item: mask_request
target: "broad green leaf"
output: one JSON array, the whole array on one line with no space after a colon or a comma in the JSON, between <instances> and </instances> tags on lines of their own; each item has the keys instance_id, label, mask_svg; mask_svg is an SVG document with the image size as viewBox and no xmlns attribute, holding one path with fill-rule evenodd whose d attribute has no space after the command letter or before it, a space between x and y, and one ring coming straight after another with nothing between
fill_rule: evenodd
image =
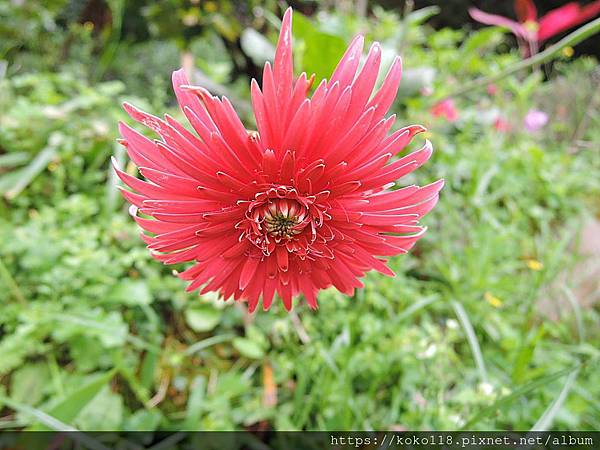
<instances>
[{"instance_id":1,"label":"broad green leaf","mask_svg":"<svg viewBox=\"0 0 600 450\"><path fill-rule=\"evenodd\" d=\"M98 394L94 396L90 402L86 405L76 417L75 422L78 428L83 430L106 431L110 431L119 430L123 420L124 411L123 398L118 394L114 393L110 390L109 386L105 384Z\"/></svg>"},{"instance_id":2,"label":"broad green leaf","mask_svg":"<svg viewBox=\"0 0 600 450\"><path fill-rule=\"evenodd\" d=\"M112 301L126 305L148 305L152 303L152 296L146 282L142 280L123 279L114 289L109 298Z\"/></svg>"},{"instance_id":3,"label":"broad green leaf","mask_svg":"<svg viewBox=\"0 0 600 450\"><path fill-rule=\"evenodd\" d=\"M264 351L262 347L256 342L246 338L238 337L233 340L233 346L239 351L241 355L246 357L250 359L261 359L264 355Z\"/></svg>"},{"instance_id":4,"label":"broad green leaf","mask_svg":"<svg viewBox=\"0 0 600 450\"><path fill-rule=\"evenodd\" d=\"M204 305L202 306L195 306L186 310L185 313L185 319L190 328L197 332L203 332L212 330L219 323L221 316L221 311L209 305Z\"/></svg>"},{"instance_id":5,"label":"broad green leaf","mask_svg":"<svg viewBox=\"0 0 600 450\"><path fill-rule=\"evenodd\" d=\"M64 423L71 424L78 415L94 398L107 384L113 377L116 371L112 370L97 376L91 381L72 392L56 405L48 411L49 415ZM35 424L28 429L31 431L38 431L51 430L46 424Z\"/></svg>"},{"instance_id":6,"label":"broad green leaf","mask_svg":"<svg viewBox=\"0 0 600 450\"><path fill-rule=\"evenodd\" d=\"M30 405L35 405L41 400L48 385L49 374L48 365L41 363L36 363L23 366L12 373L11 378L11 385L10 390L11 398L15 401Z\"/></svg>"},{"instance_id":7,"label":"broad green leaf","mask_svg":"<svg viewBox=\"0 0 600 450\"><path fill-rule=\"evenodd\" d=\"M293 36L295 40L295 55L298 59L300 63L300 67L309 75L314 73L316 77L316 83L319 83L322 78L329 78L343 54L347 46L346 42L338 36L321 31L307 18L298 12L295 12L293 16Z\"/></svg>"},{"instance_id":8,"label":"broad green leaf","mask_svg":"<svg viewBox=\"0 0 600 450\"><path fill-rule=\"evenodd\" d=\"M162 413L156 409L144 410L146 409L141 409L134 412L125 422L123 429L129 431L155 431L158 427L163 417Z\"/></svg>"},{"instance_id":9,"label":"broad green leaf","mask_svg":"<svg viewBox=\"0 0 600 450\"><path fill-rule=\"evenodd\" d=\"M275 48L267 38L252 28L246 28L242 33L240 39L240 44L245 54L248 55L257 66L263 66L268 61L273 61L275 54Z\"/></svg>"},{"instance_id":10,"label":"broad green leaf","mask_svg":"<svg viewBox=\"0 0 600 450\"><path fill-rule=\"evenodd\" d=\"M471 34L461 46L461 50L466 54L471 55L479 49L485 47L498 44L502 37L502 33L495 27L486 27Z\"/></svg>"},{"instance_id":11,"label":"broad green leaf","mask_svg":"<svg viewBox=\"0 0 600 450\"><path fill-rule=\"evenodd\" d=\"M45 327L37 327L33 325L26 324L20 326L11 334L0 340L0 355L3 355L0 359L0 374L4 374L21 365L27 356L43 350L47 346L42 342L46 332Z\"/></svg>"},{"instance_id":12,"label":"broad green leaf","mask_svg":"<svg viewBox=\"0 0 600 450\"><path fill-rule=\"evenodd\" d=\"M128 328L121 315L118 311L113 311L106 313L97 309L97 313L94 317L91 312L87 315L63 314L55 317L57 321L62 322L62 326L54 330L53 333L56 338L62 340L68 340L71 336L84 335L97 337L105 347L116 347L124 344L128 337Z\"/></svg>"}]
</instances>

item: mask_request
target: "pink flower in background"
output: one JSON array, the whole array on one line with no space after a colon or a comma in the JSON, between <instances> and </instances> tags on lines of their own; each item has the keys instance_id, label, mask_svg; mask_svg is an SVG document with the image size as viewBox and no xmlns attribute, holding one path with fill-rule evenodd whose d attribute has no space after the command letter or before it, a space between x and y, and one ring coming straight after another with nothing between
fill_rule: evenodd
<instances>
[{"instance_id":1,"label":"pink flower in background","mask_svg":"<svg viewBox=\"0 0 600 450\"><path fill-rule=\"evenodd\" d=\"M547 114L545 112L535 109L530 109L526 115L524 119L524 126L527 131L531 132L535 132L541 129L547 124L549 119Z\"/></svg>"},{"instance_id":2,"label":"pink flower in background","mask_svg":"<svg viewBox=\"0 0 600 450\"><path fill-rule=\"evenodd\" d=\"M502 132L506 132L510 131L510 126L509 122L505 119L501 117L499 117L495 120L494 125L494 127L497 131Z\"/></svg>"},{"instance_id":3,"label":"pink flower in background","mask_svg":"<svg viewBox=\"0 0 600 450\"><path fill-rule=\"evenodd\" d=\"M192 126L193 133L167 114L163 120L124 104L131 117L156 132L162 139L152 141L123 123L119 125L123 143L146 182L115 168L122 181L134 191L122 189L123 196L132 204L135 219L148 234L141 234L155 258L167 264L194 262L180 277L191 282L187 290L216 291L223 297L246 301L253 312L261 299L264 310L270 307L276 292L290 311L294 297L302 293L310 307L317 308L317 291L332 286L349 295L364 284L358 279L373 269L391 276L395 275L385 264L390 256L406 253L426 231L417 222L436 205L443 180L422 187L411 185L392 191L395 181L423 165L433 153L429 141L421 149L400 158L395 158L423 127L414 124L390 133L396 116L385 117L396 96L402 72L400 58L395 59L378 91L372 94L378 75L382 53L379 43L372 44L364 65L358 73L364 38L356 36L329 80L323 80L309 96L313 78L304 73L294 80L292 61L291 8L284 17L273 66L265 64L262 88L253 79L250 93L258 131L247 131L227 98L216 98L202 87L190 86L182 69L173 74L173 85L181 109Z\"/></svg>"},{"instance_id":4,"label":"pink flower in background","mask_svg":"<svg viewBox=\"0 0 600 450\"><path fill-rule=\"evenodd\" d=\"M453 99L449 98L437 103L430 109L430 113L435 117L440 117L445 118L449 122L455 122L458 118L458 111L455 106Z\"/></svg>"},{"instance_id":5,"label":"pink flower in background","mask_svg":"<svg viewBox=\"0 0 600 450\"><path fill-rule=\"evenodd\" d=\"M540 44L552 37L560 33L594 18L600 14L600 0L594 1L586 5L582 6L575 2L571 2L552 10L538 20L537 8L532 0L515 0L514 7L518 21L503 16L486 13L476 8L470 8L469 13L473 19L483 24L499 26L507 28L517 37L526 56L536 53Z\"/></svg>"},{"instance_id":6,"label":"pink flower in background","mask_svg":"<svg viewBox=\"0 0 600 450\"><path fill-rule=\"evenodd\" d=\"M495 96L498 92L498 88L496 84L492 83L489 83L486 88L486 92L491 96Z\"/></svg>"}]
</instances>

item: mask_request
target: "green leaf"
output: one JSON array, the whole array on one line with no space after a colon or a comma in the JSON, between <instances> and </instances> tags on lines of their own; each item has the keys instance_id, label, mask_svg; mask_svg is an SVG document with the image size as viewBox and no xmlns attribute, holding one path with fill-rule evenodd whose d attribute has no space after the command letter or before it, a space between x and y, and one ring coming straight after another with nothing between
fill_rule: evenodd
<instances>
[{"instance_id":1,"label":"green leaf","mask_svg":"<svg viewBox=\"0 0 600 450\"><path fill-rule=\"evenodd\" d=\"M0 374L4 374L17 367L22 364L26 357L37 352L41 352L46 346L42 341L46 333L45 328L27 324L18 326L15 332L3 338L0 342L0 355L3 355L0 359Z\"/></svg>"},{"instance_id":2,"label":"green leaf","mask_svg":"<svg viewBox=\"0 0 600 450\"><path fill-rule=\"evenodd\" d=\"M106 385L114 376L116 369L111 371L97 376L91 381L72 392L68 395L48 412L49 415L66 424L72 423L78 415L94 398ZM41 423L28 427L30 431L46 431L52 429L46 425Z\"/></svg>"},{"instance_id":3,"label":"green leaf","mask_svg":"<svg viewBox=\"0 0 600 450\"><path fill-rule=\"evenodd\" d=\"M148 287L145 281L140 280L124 279L114 289L111 294L109 299L113 302L131 306L140 305L148 305L152 303L152 296Z\"/></svg>"},{"instance_id":4,"label":"green leaf","mask_svg":"<svg viewBox=\"0 0 600 450\"><path fill-rule=\"evenodd\" d=\"M11 398L16 401L29 405L35 405L41 400L48 385L49 373L48 366L42 363L25 365L11 374L11 386L10 388Z\"/></svg>"},{"instance_id":5,"label":"green leaf","mask_svg":"<svg viewBox=\"0 0 600 450\"><path fill-rule=\"evenodd\" d=\"M196 376L191 385L191 389L186 408L186 425L191 429L197 429L198 425L204 406L204 400L206 393L206 378L203 376Z\"/></svg>"},{"instance_id":6,"label":"green leaf","mask_svg":"<svg viewBox=\"0 0 600 450\"><path fill-rule=\"evenodd\" d=\"M462 45L461 49L466 55L470 55L474 52L481 48L497 44L502 36L502 33L495 27L486 27L471 34Z\"/></svg>"},{"instance_id":7,"label":"green leaf","mask_svg":"<svg viewBox=\"0 0 600 450\"><path fill-rule=\"evenodd\" d=\"M439 6L434 5L418 9L409 13L406 18L406 22L414 26L420 25L426 21L430 18L440 13L441 10Z\"/></svg>"},{"instance_id":8,"label":"green leaf","mask_svg":"<svg viewBox=\"0 0 600 450\"><path fill-rule=\"evenodd\" d=\"M183 353L185 356L189 356L195 353L205 349L213 345L231 340L235 337L231 334L224 334L210 337L199 341L193 344L186 349Z\"/></svg>"},{"instance_id":9,"label":"green leaf","mask_svg":"<svg viewBox=\"0 0 600 450\"><path fill-rule=\"evenodd\" d=\"M419 93L423 88L430 87L433 85L436 75L436 70L431 67L415 67L413 68L408 68L403 70L402 82L399 88L398 95L404 97L411 96Z\"/></svg>"},{"instance_id":10,"label":"green leaf","mask_svg":"<svg viewBox=\"0 0 600 450\"><path fill-rule=\"evenodd\" d=\"M197 332L202 332L209 331L215 328L219 322L221 317L221 311L209 305L203 305L201 306L197 306L190 308L185 311L185 318L187 323L191 329Z\"/></svg>"},{"instance_id":11,"label":"green leaf","mask_svg":"<svg viewBox=\"0 0 600 450\"><path fill-rule=\"evenodd\" d=\"M241 355L246 357L250 359L261 359L264 355L264 351L262 347L256 342L246 338L238 337L233 340L233 346L238 350Z\"/></svg>"},{"instance_id":12,"label":"green leaf","mask_svg":"<svg viewBox=\"0 0 600 450\"><path fill-rule=\"evenodd\" d=\"M0 155L0 168L5 167L14 167L22 164L28 161L30 157L29 153L25 152L14 152Z\"/></svg>"},{"instance_id":13,"label":"green leaf","mask_svg":"<svg viewBox=\"0 0 600 450\"><path fill-rule=\"evenodd\" d=\"M18 173L18 176L12 175L15 177L14 182L12 185L6 187L4 191L6 198L13 199L28 186L37 175L39 175L56 156L56 149L53 147L47 147L39 153L28 165L18 171L13 173Z\"/></svg>"},{"instance_id":14,"label":"green leaf","mask_svg":"<svg viewBox=\"0 0 600 450\"><path fill-rule=\"evenodd\" d=\"M517 355L516 360L513 366L512 376L513 382L520 383L527 381L528 372L528 368L533 358L535 349L538 343L542 338L545 332L543 324L536 330L531 330L526 337Z\"/></svg>"},{"instance_id":15,"label":"green leaf","mask_svg":"<svg viewBox=\"0 0 600 450\"><path fill-rule=\"evenodd\" d=\"M123 418L123 408L124 410L123 400L120 395L112 392L109 387L105 384L98 394L82 409L75 420L77 428L84 430L105 431L112 431L120 429Z\"/></svg>"},{"instance_id":16,"label":"green leaf","mask_svg":"<svg viewBox=\"0 0 600 450\"><path fill-rule=\"evenodd\" d=\"M160 411L156 409L147 410L141 409L132 414L127 420L123 428L128 431L155 431L158 427L163 417Z\"/></svg>"},{"instance_id":17,"label":"green leaf","mask_svg":"<svg viewBox=\"0 0 600 450\"><path fill-rule=\"evenodd\" d=\"M65 341L73 336L84 335L97 337L106 348L122 346L128 340L128 326L124 321L122 315L116 311L106 312L99 310L90 311L86 316L81 315L63 314L56 316L56 320L62 323L63 326L58 328L53 331L53 335L60 340ZM94 316L91 315L96 312Z\"/></svg>"},{"instance_id":18,"label":"green leaf","mask_svg":"<svg viewBox=\"0 0 600 450\"><path fill-rule=\"evenodd\" d=\"M273 61L275 54L275 48L268 39L266 39L263 35L252 28L247 28L241 33L240 42L242 49L246 55L248 55L257 66L263 66L268 61Z\"/></svg>"},{"instance_id":19,"label":"green leaf","mask_svg":"<svg viewBox=\"0 0 600 450\"><path fill-rule=\"evenodd\" d=\"M309 74L315 73L317 84L322 79L330 76L344 53L346 48L346 42L338 36L324 32L318 30L316 26L307 18L298 12L295 12L293 16L293 30L294 38L302 42L295 43L295 54L300 63L300 67Z\"/></svg>"}]
</instances>

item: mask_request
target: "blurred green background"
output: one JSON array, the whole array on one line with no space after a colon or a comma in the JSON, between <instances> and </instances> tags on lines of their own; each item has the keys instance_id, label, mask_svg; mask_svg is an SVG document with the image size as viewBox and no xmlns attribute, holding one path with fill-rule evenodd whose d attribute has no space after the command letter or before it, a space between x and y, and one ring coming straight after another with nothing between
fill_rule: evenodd
<instances>
[{"instance_id":1,"label":"blurred green background","mask_svg":"<svg viewBox=\"0 0 600 450\"><path fill-rule=\"evenodd\" d=\"M420 9L409 2L293 2L296 70L328 76L353 35L359 32L382 43L386 66L396 53L403 56L405 71L401 90L393 108L399 126L420 122L436 150L429 164L401 182L426 184L443 176L447 183L437 207L423 222L430 230L410 254L391 260L396 279L369 274L365 289L350 299L332 289L320 294L320 308L316 313L301 305L288 315L281 306L250 316L237 304L184 292L185 284L149 255L119 193L108 161L112 155L131 171L121 147L116 143L118 119L131 123L120 106L125 100L157 115L167 112L181 118L170 85L170 72L183 65L193 74L194 82L230 98L250 129L253 125L249 103L249 82L273 56L281 14L287 5L281 1L122 0L50 1L0 0L0 425L0 429L52 427L37 411L81 430L248 430L353 429L406 430L495 429L600 429L599 318L600 97L598 60L565 47L552 63L520 71L489 86L452 97L459 118L452 122L431 114L433 104L479 77L493 74L521 61L512 39L498 28L431 28L449 22L435 5ZM531 109L545 112L550 121L539 131L527 130L523 121Z\"/></svg>"}]
</instances>

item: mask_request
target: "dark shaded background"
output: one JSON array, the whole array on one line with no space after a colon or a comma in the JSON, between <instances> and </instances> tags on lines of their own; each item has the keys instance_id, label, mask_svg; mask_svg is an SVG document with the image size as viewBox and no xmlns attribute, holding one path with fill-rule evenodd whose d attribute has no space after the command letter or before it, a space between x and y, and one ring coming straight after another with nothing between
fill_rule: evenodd
<instances>
[{"instance_id":1,"label":"dark shaded background","mask_svg":"<svg viewBox=\"0 0 600 450\"><path fill-rule=\"evenodd\" d=\"M430 19L429 23L437 29L445 27L460 28L468 24L474 28L480 28L482 25L472 20L468 13L468 7L475 6L487 12L514 18L513 1L509 0L498 1L490 0L414 0L414 8L420 8L435 5L441 8L441 12ZM111 21L110 12L106 0L71 0L63 12L65 23L75 20L83 23L89 21L94 23L100 29ZM140 9L153 4L152 0L129 0L124 3L127 13L124 17L124 35L136 41L141 41L148 38L148 32L143 19L139 14ZM586 54L600 56L600 39L590 38L578 45L575 50L577 55ZM252 15L252 1L225 2L234 5L235 14L242 23ZM570 2L562 0L539 0L535 2L538 10L539 18L551 10ZM368 0L368 6L380 5L387 9L405 10L406 0ZM286 2L308 15L317 8L320 2L316 1L296 0L290 0ZM199 31L194 27L185 28L185 33L193 34ZM568 32L555 37L550 41L555 41ZM584 0L579 2L583 5L591 2ZM279 3L275 0L272 0L265 3ZM335 1L328 2L335 7ZM186 4L186 0L181 0L182 4ZM220 4L219 0L212 3ZM281 3L282 8L286 5Z\"/></svg>"},{"instance_id":2,"label":"dark shaded background","mask_svg":"<svg viewBox=\"0 0 600 450\"><path fill-rule=\"evenodd\" d=\"M513 0L507 0L499 1L489 0L415 0L415 8L422 8L427 6L436 5L441 8L441 13L430 19L430 24L437 28L441 28L445 26L456 28L461 28L464 24L469 23L475 28L483 26L472 20L467 11L469 7L475 6L486 12L497 14L512 18L516 18L513 9ZM593 37L577 45L576 50L576 54L592 54L600 57L600 39ZM537 0L535 3L538 10L538 17L542 16L549 11L571 2L562 0ZM404 4L404 0L381 0L376 2L388 8L396 8L400 7ZM578 3L583 5L591 2L583 0ZM562 35L553 38L551 41L559 40ZM568 34L568 31L562 34Z\"/></svg>"}]
</instances>

